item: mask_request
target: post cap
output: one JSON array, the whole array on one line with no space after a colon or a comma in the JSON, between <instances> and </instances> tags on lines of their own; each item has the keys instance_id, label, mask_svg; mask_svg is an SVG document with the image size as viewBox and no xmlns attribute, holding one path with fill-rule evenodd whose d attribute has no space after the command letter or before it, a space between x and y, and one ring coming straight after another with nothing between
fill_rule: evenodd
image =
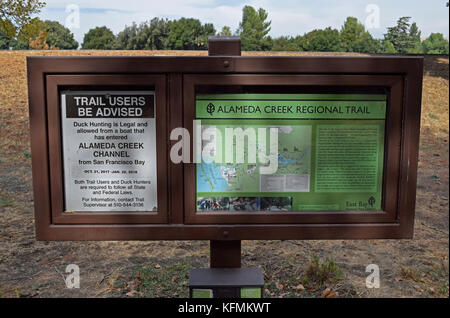
<instances>
[{"instance_id":1,"label":"post cap","mask_svg":"<svg viewBox=\"0 0 450 318\"><path fill-rule=\"evenodd\" d=\"M241 40L239 36L210 36L208 39L208 56L241 56Z\"/></svg>"}]
</instances>

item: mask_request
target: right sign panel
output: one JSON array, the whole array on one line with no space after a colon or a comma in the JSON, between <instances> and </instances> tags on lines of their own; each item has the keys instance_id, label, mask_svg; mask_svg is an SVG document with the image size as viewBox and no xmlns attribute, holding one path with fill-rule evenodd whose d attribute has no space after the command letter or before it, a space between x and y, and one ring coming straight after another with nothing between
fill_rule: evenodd
<instances>
[{"instance_id":1,"label":"right sign panel","mask_svg":"<svg viewBox=\"0 0 450 318\"><path fill-rule=\"evenodd\" d=\"M218 212L287 211L335 211L382 210L382 189L387 96L383 94L197 94L196 99L197 132L202 136L201 147L202 161L196 165L196 198L197 212Z\"/></svg>"}]
</instances>

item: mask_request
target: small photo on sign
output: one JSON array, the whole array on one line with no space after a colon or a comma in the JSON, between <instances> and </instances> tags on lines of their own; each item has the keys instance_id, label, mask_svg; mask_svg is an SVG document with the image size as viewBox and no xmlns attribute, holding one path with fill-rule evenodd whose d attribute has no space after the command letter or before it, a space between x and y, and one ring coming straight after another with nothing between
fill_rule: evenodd
<instances>
[{"instance_id":1,"label":"small photo on sign","mask_svg":"<svg viewBox=\"0 0 450 318\"><path fill-rule=\"evenodd\" d=\"M268 211L292 211L292 197L199 197L197 201L197 212L218 212L222 211L231 212L245 212Z\"/></svg>"},{"instance_id":2,"label":"small photo on sign","mask_svg":"<svg viewBox=\"0 0 450 318\"><path fill-rule=\"evenodd\" d=\"M260 200L260 206L262 211L292 211L292 197L261 197Z\"/></svg>"}]
</instances>

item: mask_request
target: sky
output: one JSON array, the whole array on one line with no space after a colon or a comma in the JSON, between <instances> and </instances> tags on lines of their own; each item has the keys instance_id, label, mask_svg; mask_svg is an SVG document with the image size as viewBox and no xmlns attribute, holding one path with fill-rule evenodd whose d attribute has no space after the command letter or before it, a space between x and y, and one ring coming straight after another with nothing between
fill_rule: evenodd
<instances>
[{"instance_id":1,"label":"sky","mask_svg":"<svg viewBox=\"0 0 450 318\"><path fill-rule=\"evenodd\" d=\"M148 21L155 17L174 19L185 17L198 19L203 23L213 23L218 32L225 25L230 27L233 32L237 29L242 16L242 9L246 4L257 8L264 8L269 14L268 20L272 21L269 35L273 37L284 35L296 36L301 35L314 29L324 28L330 26L339 30L348 15L357 17L359 21L365 24L369 32L376 38L382 38L388 27L395 25L399 17L410 16L422 32L422 38L426 37L431 33L441 32L447 39L449 35L449 10L446 6L447 1L439 0L401 0L397 1L387 0L371 0L367 1L357 0L277 0L247 1L233 0L94 0L45 0L46 5L38 16L42 19L55 20L68 27L74 34L77 41L81 44L85 33L90 29L99 26L107 26L116 34L123 30L126 25Z\"/></svg>"}]
</instances>

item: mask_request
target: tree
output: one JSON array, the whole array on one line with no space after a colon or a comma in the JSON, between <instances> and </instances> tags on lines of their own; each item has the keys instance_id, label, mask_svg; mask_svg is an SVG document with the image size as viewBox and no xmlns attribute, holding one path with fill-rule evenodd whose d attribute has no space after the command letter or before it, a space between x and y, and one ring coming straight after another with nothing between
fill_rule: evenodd
<instances>
[{"instance_id":1,"label":"tree","mask_svg":"<svg viewBox=\"0 0 450 318\"><path fill-rule=\"evenodd\" d=\"M379 53L381 50L381 41L373 38L369 32L365 32L358 40L356 40L352 47L353 47L353 52L366 53Z\"/></svg>"},{"instance_id":2,"label":"tree","mask_svg":"<svg viewBox=\"0 0 450 318\"><path fill-rule=\"evenodd\" d=\"M18 33L17 33L14 49L18 49L15 47L18 45L23 49L28 49L33 48L28 44L38 38L45 39L48 35L44 21L43 21L36 17L30 20L30 22L22 26Z\"/></svg>"},{"instance_id":3,"label":"tree","mask_svg":"<svg viewBox=\"0 0 450 318\"><path fill-rule=\"evenodd\" d=\"M147 24L142 25L138 32L138 42L142 44L142 49L151 50L163 50L168 48L169 27L169 23L168 19L164 19L154 18Z\"/></svg>"},{"instance_id":4,"label":"tree","mask_svg":"<svg viewBox=\"0 0 450 318\"><path fill-rule=\"evenodd\" d=\"M396 54L397 52L393 44L388 40L384 40L383 43L382 53L391 54Z\"/></svg>"},{"instance_id":5,"label":"tree","mask_svg":"<svg viewBox=\"0 0 450 318\"><path fill-rule=\"evenodd\" d=\"M418 25L414 22L410 25L409 34L410 40L413 45L408 51L408 53L418 54L422 54L423 53L423 49L421 41L421 32L417 26Z\"/></svg>"},{"instance_id":6,"label":"tree","mask_svg":"<svg viewBox=\"0 0 450 318\"><path fill-rule=\"evenodd\" d=\"M431 33L429 37L422 42L424 53L429 54L444 54L448 55L449 53L449 40L445 39L442 33Z\"/></svg>"},{"instance_id":7,"label":"tree","mask_svg":"<svg viewBox=\"0 0 450 318\"><path fill-rule=\"evenodd\" d=\"M413 22L410 27L409 31L409 35L411 39L411 41L416 42L421 42L421 32L418 27L416 23L414 22Z\"/></svg>"},{"instance_id":8,"label":"tree","mask_svg":"<svg viewBox=\"0 0 450 318\"><path fill-rule=\"evenodd\" d=\"M341 44L344 51L349 52L354 52L354 43L361 38L366 31L362 24L358 22L357 18L353 17L347 17L345 22L341 29L340 34Z\"/></svg>"},{"instance_id":9,"label":"tree","mask_svg":"<svg viewBox=\"0 0 450 318\"><path fill-rule=\"evenodd\" d=\"M231 30L229 26L223 26L222 29L218 35L223 36L231 36L232 34Z\"/></svg>"},{"instance_id":10,"label":"tree","mask_svg":"<svg viewBox=\"0 0 450 318\"><path fill-rule=\"evenodd\" d=\"M420 43L420 32L416 24L414 22L411 26L409 22L410 17L401 17L397 22L396 26L388 28L388 32L384 35L384 39L390 41L393 45L395 49L398 53L412 53L418 47L418 43Z\"/></svg>"},{"instance_id":11,"label":"tree","mask_svg":"<svg viewBox=\"0 0 450 318\"><path fill-rule=\"evenodd\" d=\"M214 36L216 33L216 31L213 24L211 23L205 23L202 28L202 32L198 40L200 40L199 44L205 49L209 48L208 47L208 40L209 36Z\"/></svg>"},{"instance_id":12,"label":"tree","mask_svg":"<svg viewBox=\"0 0 450 318\"><path fill-rule=\"evenodd\" d=\"M295 37L297 38L286 36L283 36L273 39L273 42L272 51L301 51L301 48L299 44L300 40L300 37Z\"/></svg>"},{"instance_id":13,"label":"tree","mask_svg":"<svg viewBox=\"0 0 450 318\"><path fill-rule=\"evenodd\" d=\"M340 35L338 30L328 27L323 30L314 30L304 35L301 40L301 46L304 51L333 52L337 52L341 51Z\"/></svg>"},{"instance_id":14,"label":"tree","mask_svg":"<svg viewBox=\"0 0 450 318\"><path fill-rule=\"evenodd\" d=\"M215 35L216 32L214 28L213 24L206 24L202 25L200 21L196 19L190 18L182 18L178 20L174 20L169 22L169 28L168 45L170 49L180 50L178 49L187 50L198 50L207 49L208 39L209 36Z\"/></svg>"},{"instance_id":15,"label":"tree","mask_svg":"<svg viewBox=\"0 0 450 318\"><path fill-rule=\"evenodd\" d=\"M141 23L138 27L134 22L131 26L127 27L118 34L114 48L118 49L135 50L160 50L168 48L169 24L168 19L153 18L150 22Z\"/></svg>"},{"instance_id":16,"label":"tree","mask_svg":"<svg viewBox=\"0 0 450 318\"><path fill-rule=\"evenodd\" d=\"M380 45L378 41L374 39L368 31L366 31L364 25L358 22L357 18L351 17L347 17L347 18L340 32L340 38L342 50L346 52L374 53L377 53L380 49Z\"/></svg>"},{"instance_id":17,"label":"tree","mask_svg":"<svg viewBox=\"0 0 450 318\"><path fill-rule=\"evenodd\" d=\"M29 40L29 47L36 50L42 50L57 49L56 47L50 46L48 44L46 40L47 36L47 34L43 31L41 30L37 36Z\"/></svg>"},{"instance_id":18,"label":"tree","mask_svg":"<svg viewBox=\"0 0 450 318\"><path fill-rule=\"evenodd\" d=\"M0 29L4 34L10 38L15 38L24 25L30 23L32 19L31 15L39 13L41 8L46 4L38 0L2 0L0 3Z\"/></svg>"},{"instance_id":19,"label":"tree","mask_svg":"<svg viewBox=\"0 0 450 318\"><path fill-rule=\"evenodd\" d=\"M131 26L125 26L124 30L120 32L117 36L114 46L115 49L132 50L142 49L138 43L137 38L138 30L138 26L133 22Z\"/></svg>"},{"instance_id":20,"label":"tree","mask_svg":"<svg viewBox=\"0 0 450 318\"><path fill-rule=\"evenodd\" d=\"M89 30L84 36L82 45L82 49L91 49L106 50L113 49L115 43L115 37L113 33L110 29L105 26L97 27Z\"/></svg>"},{"instance_id":21,"label":"tree","mask_svg":"<svg viewBox=\"0 0 450 318\"><path fill-rule=\"evenodd\" d=\"M242 44L242 49L248 51L261 51L270 50L273 44L271 38L267 35L271 29L270 27L272 21L267 21L268 13L264 9L260 8L256 11L253 7L249 6L244 6L243 11L242 20L239 25L238 34L240 35Z\"/></svg>"},{"instance_id":22,"label":"tree","mask_svg":"<svg viewBox=\"0 0 450 318\"><path fill-rule=\"evenodd\" d=\"M17 40L13 38L8 37L6 34L1 31L0 32L0 50L6 50L10 48L14 50L26 50L30 48L28 42L25 42L21 40Z\"/></svg>"},{"instance_id":23,"label":"tree","mask_svg":"<svg viewBox=\"0 0 450 318\"><path fill-rule=\"evenodd\" d=\"M10 47L11 39L8 37L1 31L0 32L0 50L8 50Z\"/></svg>"},{"instance_id":24,"label":"tree","mask_svg":"<svg viewBox=\"0 0 450 318\"><path fill-rule=\"evenodd\" d=\"M45 26L45 31L47 34L46 41L50 47L54 47L60 49L78 49L78 42L74 38L74 36L69 29L60 24L59 22L46 20L44 22Z\"/></svg>"},{"instance_id":25,"label":"tree","mask_svg":"<svg viewBox=\"0 0 450 318\"><path fill-rule=\"evenodd\" d=\"M0 50L6 50L10 48L11 46L11 39L4 33L0 30Z\"/></svg>"}]
</instances>

